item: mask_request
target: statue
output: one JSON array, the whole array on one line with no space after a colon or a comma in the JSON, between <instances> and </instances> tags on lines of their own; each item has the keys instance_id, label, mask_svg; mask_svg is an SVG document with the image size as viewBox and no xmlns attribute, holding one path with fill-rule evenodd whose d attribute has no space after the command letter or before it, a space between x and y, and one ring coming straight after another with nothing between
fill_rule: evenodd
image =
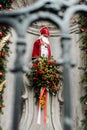
<instances>
[{"instance_id":1,"label":"statue","mask_svg":"<svg viewBox=\"0 0 87 130\"><path fill-rule=\"evenodd\" d=\"M39 97L37 92L36 91L36 96L38 100L38 105L35 104L35 100L34 96L35 96L34 92L31 88L31 84L29 78L30 78L31 70L32 66L37 67L36 61L38 60L41 64L41 62L44 58L46 63L46 60L51 58L52 57L51 53L51 49L49 39L50 33L48 27L42 27L40 30L40 34L41 34L39 38L35 41L33 45L32 56L32 60L28 65L29 69L28 73L24 76L24 94L22 96L23 102L22 115L20 123L20 130L35 130L33 129L37 130L40 126L42 130L43 129L49 129L51 128L52 130L57 129L62 130L62 127L60 119L60 110L59 99L62 103L63 101L61 97L61 92L62 90L60 86L60 89L57 93L57 87L56 86L53 81L51 82L54 84L55 88L55 90L53 87L53 91L48 87L49 88L45 87L45 86L39 90ZM38 87L37 84L36 80L33 80L34 83L33 83L35 87ZM56 96L50 96L48 90L52 93L50 94L55 95L56 92ZM40 76L44 76L43 75L39 70ZM45 82L48 84L48 81ZM44 104L43 102L42 100L44 100ZM48 61L51 62L51 60ZM39 89L35 90L38 91L38 90ZM33 64L34 63L36 64Z\"/></svg>"},{"instance_id":2,"label":"statue","mask_svg":"<svg viewBox=\"0 0 87 130\"><path fill-rule=\"evenodd\" d=\"M36 58L41 56L42 57L51 57L51 51L49 42L48 38L50 34L50 33L47 27L43 27L43 29L42 27L40 31L41 35L39 38L39 39L36 40L34 44L32 55L32 58Z\"/></svg>"}]
</instances>

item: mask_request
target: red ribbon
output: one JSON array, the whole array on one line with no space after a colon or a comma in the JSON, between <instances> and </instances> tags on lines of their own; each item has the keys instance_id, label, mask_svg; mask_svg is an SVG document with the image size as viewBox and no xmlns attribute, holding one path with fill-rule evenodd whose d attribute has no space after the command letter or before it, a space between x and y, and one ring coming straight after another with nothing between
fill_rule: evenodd
<instances>
[{"instance_id":1,"label":"red ribbon","mask_svg":"<svg viewBox=\"0 0 87 130\"><path fill-rule=\"evenodd\" d=\"M46 89L46 87L44 86L41 91L40 96L40 101Z\"/></svg>"},{"instance_id":2,"label":"red ribbon","mask_svg":"<svg viewBox=\"0 0 87 130\"><path fill-rule=\"evenodd\" d=\"M47 114L47 99L48 93L46 89L46 86L44 86L41 91L40 96L38 107L38 112L40 108L40 101L45 91L46 91L46 94L44 95L46 95L45 99L44 112L44 116L43 120L44 126L46 124Z\"/></svg>"}]
</instances>

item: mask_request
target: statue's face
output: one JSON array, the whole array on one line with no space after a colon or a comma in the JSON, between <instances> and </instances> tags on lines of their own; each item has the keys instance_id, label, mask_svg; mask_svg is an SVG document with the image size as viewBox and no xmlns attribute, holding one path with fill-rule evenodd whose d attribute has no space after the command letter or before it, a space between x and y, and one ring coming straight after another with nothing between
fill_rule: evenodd
<instances>
[{"instance_id":1,"label":"statue's face","mask_svg":"<svg viewBox=\"0 0 87 130\"><path fill-rule=\"evenodd\" d=\"M47 35L43 35L43 36L48 38L48 36Z\"/></svg>"}]
</instances>

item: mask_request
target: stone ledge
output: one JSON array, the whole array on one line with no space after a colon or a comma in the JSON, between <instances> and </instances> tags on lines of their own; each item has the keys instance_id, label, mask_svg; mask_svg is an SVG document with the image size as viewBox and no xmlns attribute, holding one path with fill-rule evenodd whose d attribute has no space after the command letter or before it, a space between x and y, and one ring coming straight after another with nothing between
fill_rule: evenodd
<instances>
[{"instance_id":1,"label":"stone ledge","mask_svg":"<svg viewBox=\"0 0 87 130\"><path fill-rule=\"evenodd\" d=\"M50 26L45 25L50 29L50 36L52 37L61 36L60 30L57 29L57 28ZM40 33L39 31L41 27L42 26L33 26L29 27L29 29L27 31L27 33L32 33L30 34L38 35L39 37ZM79 29L79 28L78 24L76 24L70 27L70 34L73 33L77 33Z\"/></svg>"}]
</instances>

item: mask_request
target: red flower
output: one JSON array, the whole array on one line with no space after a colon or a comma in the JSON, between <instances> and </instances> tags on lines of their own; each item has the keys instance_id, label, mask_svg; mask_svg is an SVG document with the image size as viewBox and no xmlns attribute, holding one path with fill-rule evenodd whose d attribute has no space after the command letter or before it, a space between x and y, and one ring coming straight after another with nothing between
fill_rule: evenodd
<instances>
[{"instance_id":1,"label":"red flower","mask_svg":"<svg viewBox=\"0 0 87 130\"><path fill-rule=\"evenodd\" d=\"M52 63L53 61L52 60L48 60L48 63Z\"/></svg>"},{"instance_id":2,"label":"red flower","mask_svg":"<svg viewBox=\"0 0 87 130\"><path fill-rule=\"evenodd\" d=\"M33 64L33 68L37 68L39 66L37 64Z\"/></svg>"},{"instance_id":3,"label":"red flower","mask_svg":"<svg viewBox=\"0 0 87 130\"><path fill-rule=\"evenodd\" d=\"M0 9L2 9L2 4L0 4Z\"/></svg>"},{"instance_id":4,"label":"red flower","mask_svg":"<svg viewBox=\"0 0 87 130\"><path fill-rule=\"evenodd\" d=\"M1 52L1 54L0 54L2 58L5 58L5 53Z\"/></svg>"},{"instance_id":5,"label":"red flower","mask_svg":"<svg viewBox=\"0 0 87 130\"><path fill-rule=\"evenodd\" d=\"M42 71L37 71L37 74L42 75L45 73Z\"/></svg>"},{"instance_id":6,"label":"red flower","mask_svg":"<svg viewBox=\"0 0 87 130\"><path fill-rule=\"evenodd\" d=\"M0 33L0 37L4 36L3 35L1 31Z\"/></svg>"},{"instance_id":7,"label":"red flower","mask_svg":"<svg viewBox=\"0 0 87 130\"><path fill-rule=\"evenodd\" d=\"M2 71L1 73L0 71L0 77L4 76L3 75Z\"/></svg>"}]
</instances>

